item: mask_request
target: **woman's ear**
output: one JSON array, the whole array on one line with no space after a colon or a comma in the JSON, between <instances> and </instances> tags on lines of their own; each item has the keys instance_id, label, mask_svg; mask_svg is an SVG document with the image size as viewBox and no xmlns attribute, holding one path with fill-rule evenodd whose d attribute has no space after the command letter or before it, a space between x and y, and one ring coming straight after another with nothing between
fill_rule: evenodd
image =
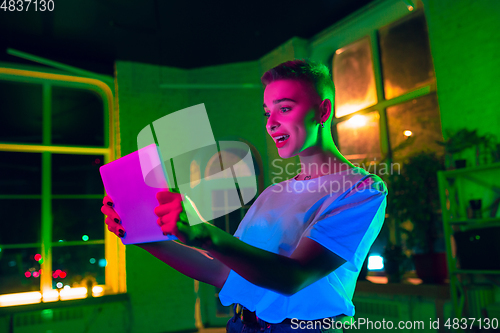
<instances>
[{"instance_id":1,"label":"woman's ear","mask_svg":"<svg viewBox=\"0 0 500 333\"><path fill-rule=\"evenodd\" d=\"M332 104L330 99L324 99L321 103L319 107L320 115L320 120L323 124L325 122L329 119L331 112L332 114Z\"/></svg>"}]
</instances>

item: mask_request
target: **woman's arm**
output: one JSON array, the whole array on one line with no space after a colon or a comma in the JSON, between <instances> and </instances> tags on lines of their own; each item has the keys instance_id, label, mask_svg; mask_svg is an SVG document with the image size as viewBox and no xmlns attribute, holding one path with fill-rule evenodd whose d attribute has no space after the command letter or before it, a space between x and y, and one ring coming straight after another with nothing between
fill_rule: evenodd
<instances>
[{"instance_id":1,"label":"woman's arm","mask_svg":"<svg viewBox=\"0 0 500 333\"><path fill-rule=\"evenodd\" d=\"M205 225L209 236L208 241L202 246L211 255L253 284L276 292L288 296L292 295L311 284L327 275L345 263L346 261L310 238L303 238L294 252L288 257L277 254L251 246L215 227L210 225Z\"/></svg>"},{"instance_id":2,"label":"woman's arm","mask_svg":"<svg viewBox=\"0 0 500 333\"><path fill-rule=\"evenodd\" d=\"M218 260L210 256L206 251L188 246L176 241L159 242L138 244L136 245L145 250L157 258L181 273L192 278L215 286L221 288L224 284L230 271L229 268Z\"/></svg>"},{"instance_id":3,"label":"woman's arm","mask_svg":"<svg viewBox=\"0 0 500 333\"><path fill-rule=\"evenodd\" d=\"M208 223L201 223L190 226L187 216L181 203L182 198L180 194L167 191L161 191L156 194L160 204L154 211L158 218L158 223L165 235L174 235L183 243L192 247L202 248L221 263L233 270L248 281L258 286L286 295L291 295L311 284L330 273L346 261L309 238L302 239L290 257L279 255L250 245Z\"/></svg>"},{"instance_id":4,"label":"woman's arm","mask_svg":"<svg viewBox=\"0 0 500 333\"><path fill-rule=\"evenodd\" d=\"M138 246L183 274L195 279L218 287L222 287L230 271L230 269L219 261L208 255L206 251L191 247L175 241L160 242L137 244ZM107 216L105 220L109 230L121 238L125 236L125 231L123 227L120 223L120 218L114 209L112 199L105 195L101 212Z\"/></svg>"}]
</instances>

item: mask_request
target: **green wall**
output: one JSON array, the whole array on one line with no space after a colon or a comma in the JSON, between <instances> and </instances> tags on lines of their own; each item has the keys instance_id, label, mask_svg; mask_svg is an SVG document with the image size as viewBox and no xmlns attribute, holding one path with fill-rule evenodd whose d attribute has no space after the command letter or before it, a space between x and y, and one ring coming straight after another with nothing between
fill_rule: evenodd
<instances>
[{"instance_id":1,"label":"green wall","mask_svg":"<svg viewBox=\"0 0 500 333\"><path fill-rule=\"evenodd\" d=\"M262 107L262 88L228 89L185 89L161 88L160 84L259 84L263 72L285 60L306 57L313 52L307 40L294 38L254 62L238 63L188 70L120 61L116 63L120 112L121 153L125 155L137 149L136 136L143 127L166 114L204 102L216 140L242 139L253 145L260 155L264 166L264 186L271 184L272 173L277 171L272 166L273 159L279 158L274 144L266 133ZM491 132L500 136L500 102L498 91L498 78L500 74L500 22L498 14L500 10L500 0L423 0L428 24L432 55L436 73L439 104L443 129L478 128L480 134ZM121 332L131 322L130 332L149 332L196 331L195 320L195 294L194 281L182 275L135 246L127 246L127 287L131 302L130 313L125 303L109 307L114 308L112 316L109 311L99 312L97 306L89 314L86 321L104 316L109 321L118 323L115 328L109 327L109 332ZM0 333L7 327L6 316L0 319ZM48 324L36 330L44 331L55 326ZM98 327L91 326L88 332L99 332ZM69 327L80 327L68 322ZM202 307L210 303L202 301Z\"/></svg>"},{"instance_id":2,"label":"green wall","mask_svg":"<svg viewBox=\"0 0 500 333\"><path fill-rule=\"evenodd\" d=\"M260 86L260 78L264 71L290 59L307 56L306 41L294 38L277 48L258 61L237 63L186 70L156 66L147 64L117 61L116 66L120 112L121 153L125 155L137 150L136 138L140 130L157 119L171 113L196 104L204 103L216 141L227 140L241 140L252 145L262 161L264 170L270 170L272 160L279 157L273 141L266 132L262 106L263 90ZM194 281L177 272L137 247L127 245L127 286L134 313L134 332L161 332L195 329L195 303ZM255 88L208 88L200 89L198 85L227 85L254 84ZM269 171L264 171L264 188L271 183ZM208 306L214 302L202 299L201 306ZM202 308L202 313L210 312Z\"/></svg>"},{"instance_id":3,"label":"green wall","mask_svg":"<svg viewBox=\"0 0 500 333\"><path fill-rule=\"evenodd\" d=\"M272 182L272 160L279 157L272 141L267 137L262 111L262 89L159 89L160 83L219 84L237 84L242 83L259 84L262 72L288 59L307 57L310 53L308 42L295 37L255 62L239 63L189 70L183 70L133 63L117 62L117 73L119 88L122 153L126 154L136 149L135 136L145 125L166 114L200 103L205 103L216 140L238 137L251 143L260 152L264 165L265 187ZM497 78L500 74L499 40L500 22L498 18L500 2L494 0L486 1L458 0L425 0L424 4L437 80L438 95L443 129L449 128L456 129L463 127L478 128L480 133L491 132L500 136L500 102L497 91ZM192 282L136 248L127 247L127 268L128 288L134 308L136 327L149 327L151 332L171 331L190 327L194 329L194 306L195 296ZM137 272L156 272L147 277ZM139 319L143 313L148 315L143 320ZM299 160L286 161L295 163Z\"/></svg>"},{"instance_id":4,"label":"green wall","mask_svg":"<svg viewBox=\"0 0 500 333\"><path fill-rule=\"evenodd\" d=\"M500 135L500 100L499 95L500 59L500 2L495 0L424 0L424 7L429 29L429 36L436 75L439 104L443 129L449 128L454 129L465 127L472 129L479 128L479 134L490 132Z\"/></svg>"}]
</instances>

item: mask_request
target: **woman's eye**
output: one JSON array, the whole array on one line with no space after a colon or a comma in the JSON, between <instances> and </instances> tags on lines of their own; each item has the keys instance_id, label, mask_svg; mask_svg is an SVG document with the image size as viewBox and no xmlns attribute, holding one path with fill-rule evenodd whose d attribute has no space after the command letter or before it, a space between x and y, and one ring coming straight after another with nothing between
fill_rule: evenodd
<instances>
[{"instance_id":1,"label":"woman's eye","mask_svg":"<svg viewBox=\"0 0 500 333\"><path fill-rule=\"evenodd\" d=\"M292 109L289 107L281 107L278 109L282 112L288 112ZM263 115L267 118L271 117L270 116L270 112L264 112Z\"/></svg>"}]
</instances>

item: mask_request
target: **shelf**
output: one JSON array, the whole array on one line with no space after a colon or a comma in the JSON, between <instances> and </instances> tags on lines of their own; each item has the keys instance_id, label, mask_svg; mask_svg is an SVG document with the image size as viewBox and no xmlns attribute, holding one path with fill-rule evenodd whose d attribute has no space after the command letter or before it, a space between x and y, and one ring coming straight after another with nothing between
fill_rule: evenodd
<instances>
[{"instance_id":1,"label":"shelf","mask_svg":"<svg viewBox=\"0 0 500 333\"><path fill-rule=\"evenodd\" d=\"M364 293L371 293L379 295L383 294L386 295L401 295L425 297L430 298L448 300L450 299L450 289L448 284L443 284L439 285L433 284L421 284L417 285L401 283L396 283L378 284L366 281L357 281L355 294Z\"/></svg>"},{"instance_id":2,"label":"shelf","mask_svg":"<svg viewBox=\"0 0 500 333\"><path fill-rule=\"evenodd\" d=\"M451 224L480 224L496 222L500 222L500 218L494 217L496 218L490 218L470 219L460 219L454 220L452 219L448 222Z\"/></svg>"},{"instance_id":3,"label":"shelf","mask_svg":"<svg viewBox=\"0 0 500 333\"><path fill-rule=\"evenodd\" d=\"M477 166L458 169L453 170L439 171L439 173L442 173L446 178L454 176L458 176L472 172L483 171L491 169L500 168L500 162L489 164Z\"/></svg>"},{"instance_id":4,"label":"shelf","mask_svg":"<svg viewBox=\"0 0 500 333\"><path fill-rule=\"evenodd\" d=\"M440 197L444 236L447 254L447 259L450 282L450 293L454 310L454 317L459 319L465 316L477 313L483 309L481 303L466 298L466 292L461 277L467 275L473 282L476 275L500 275L500 269L460 269L457 265L456 251L459 244L455 243L459 232L469 232L472 236L478 229L491 228L497 231L496 227L500 227L500 218L497 214L500 194L500 184L497 174L500 170L500 163L495 163L465 168L438 172L439 195ZM466 218L470 213L470 200L481 198L483 207L480 216L489 216L484 218ZM466 250L470 253L472 251L484 251L479 254L475 253L474 256L485 255L484 245L480 247L476 245ZM488 238L488 247L498 245L495 241ZM489 265L484 267L498 267Z\"/></svg>"},{"instance_id":5,"label":"shelf","mask_svg":"<svg viewBox=\"0 0 500 333\"><path fill-rule=\"evenodd\" d=\"M455 270L451 273L458 274L487 274L496 275L500 275L500 270L465 270L457 269L459 270Z\"/></svg>"},{"instance_id":6,"label":"shelf","mask_svg":"<svg viewBox=\"0 0 500 333\"><path fill-rule=\"evenodd\" d=\"M500 218L495 218L497 217L493 218L489 218L471 219L455 219L457 220L450 219L449 222L451 224L480 224L491 223L500 222Z\"/></svg>"}]
</instances>

